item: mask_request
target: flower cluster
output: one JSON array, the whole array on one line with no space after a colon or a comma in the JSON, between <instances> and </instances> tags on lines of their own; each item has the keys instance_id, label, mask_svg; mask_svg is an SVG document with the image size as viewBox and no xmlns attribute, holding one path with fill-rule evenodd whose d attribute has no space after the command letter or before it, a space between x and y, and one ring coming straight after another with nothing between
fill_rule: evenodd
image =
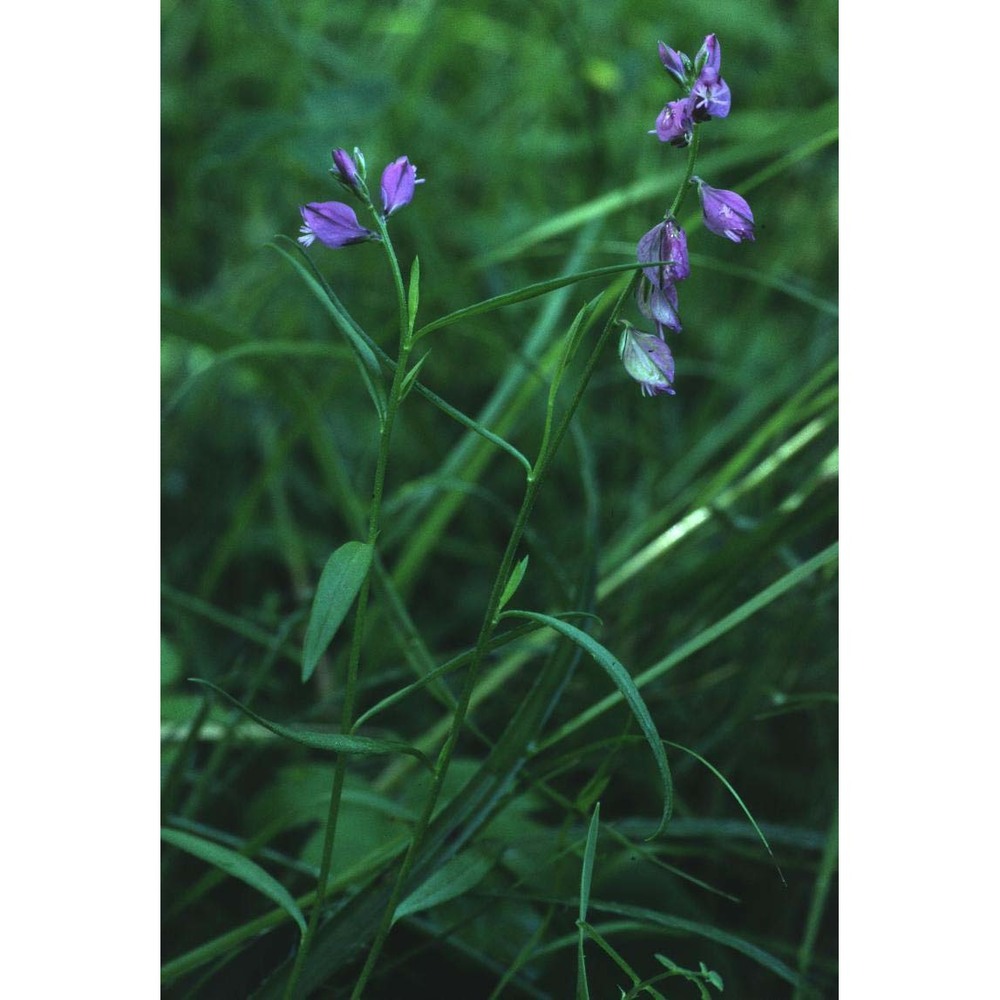
<instances>
[{"instance_id":1,"label":"flower cluster","mask_svg":"<svg viewBox=\"0 0 1000 1000\"><path fill-rule=\"evenodd\" d=\"M317 239L326 246L335 249L380 238L378 234L360 225L353 209L344 203L333 201L320 203L312 203L299 207L303 221L299 242L307 248ZM387 165L381 175L382 218L386 218L412 200L416 184L424 182L416 177L416 169L404 155ZM374 210L366 182L366 167L363 154L356 147L353 157L341 148L331 152L334 165L330 172L343 188L357 197L368 207Z\"/></svg>"},{"instance_id":2,"label":"flower cluster","mask_svg":"<svg viewBox=\"0 0 1000 1000\"><path fill-rule=\"evenodd\" d=\"M660 222L639 239L636 258L643 267L637 291L637 305L643 316L654 323L655 333L642 332L626 321L619 345L619 354L628 374L640 384L643 394L673 393L674 361L666 341L666 333L681 331L677 285L690 275L686 233L670 211ZM687 97L668 103L659 116L653 133L662 141L682 147L692 142L695 126L712 118L724 118L730 113L730 89L720 75L721 50L715 34L707 36L694 61L659 42L659 55L664 68L687 90ZM695 175L689 181L697 186L705 228L734 242L754 241L754 218L748 203L737 193L711 187ZM695 154L692 148L689 171ZM679 194L673 212L682 198Z\"/></svg>"},{"instance_id":3,"label":"flower cluster","mask_svg":"<svg viewBox=\"0 0 1000 1000\"><path fill-rule=\"evenodd\" d=\"M687 91L686 97L668 103L661 112L652 131L662 141L683 147L690 143L695 123L705 122L712 118L724 118L729 114L731 103L730 89L720 75L721 49L715 34L707 36L693 63L686 54L671 49L662 42L658 42L660 59L664 67Z\"/></svg>"}]
</instances>

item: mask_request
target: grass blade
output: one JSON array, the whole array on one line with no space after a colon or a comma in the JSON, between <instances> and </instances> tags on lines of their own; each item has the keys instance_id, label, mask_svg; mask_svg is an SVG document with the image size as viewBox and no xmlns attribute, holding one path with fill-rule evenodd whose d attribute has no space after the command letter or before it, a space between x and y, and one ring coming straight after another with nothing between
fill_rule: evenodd
<instances>
[{"instance_id":1,"label":"grass blade","mask_svg":"<svg viewBox=\"0 0 1000 1000\"><path fill-rule=\"evenodd\" d=\"M600 803L597 802L588 830L581 873L580 894L578 917L578 967L577 996L578 1000L589 1000L589 990L586 973L584 943L586 935L585 929L599 829Z\"/></svg>"},{"instance_id":2,"label":"grass blade","mask_svg":"<svg viewBox=\"0 0 1000 1000\"><path fill-rule=\"evenodd\" d=\"M231 849L190 833L168 828L161 828L161 839L166 842L224 871L260 892L285 910L297 924L302 934L306 932L306 924L302 913L292 896L275 878L249 858Z\"/></svg>"},{"instance_id":3,"label":"grass blade","mask_svg":"<svg viewBox=\"0 0 1000 1000\"><path fill-rule=\"evenodd\" d=\"M536 612L513 610L505 613L500 617L521 617L540 622L567 637L591 655L610 677L633 713L651 749L663 784L664 802L660 821L651 839L656 838L671 816L673 800L673 784L663 744L650 714L633 679L624 666L603 646L586 633L564 621L554 617Z\"/></svg>"}]
</instances>

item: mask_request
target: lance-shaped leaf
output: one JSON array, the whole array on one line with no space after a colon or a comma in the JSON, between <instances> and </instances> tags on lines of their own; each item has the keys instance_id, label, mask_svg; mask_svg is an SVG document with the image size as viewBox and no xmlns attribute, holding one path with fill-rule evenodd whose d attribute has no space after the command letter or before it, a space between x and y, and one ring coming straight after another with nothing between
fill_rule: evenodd
<instances>
[{"instance_id":1,"label":"lance-shaped leaf","mask_svg":"<svg viewBox=\"0 0 1000 1000\"><path fill-rule=\"evenodd\" d=\"M215 866L250 886L269 898L287 912L297 924L303 935L306 931L306 924L302 913L290 893L269 873L247 857L231 849L192 834L168 828L161 828L161 840Z\"/></svg>"},{"instance_id":2,"label":"lance-shaped leaf","mask_svg":"<svg viewBox=\"0 0 1000 1000\"><path fill-rule=\"evenodd\" d=\"M601 644L586 633L564 621L541 613L518 610L504 612L500 617L519 617L541 622L571 640L587 652L605 671L621 693L636 719L651 749L663 783L664 803L660 821L652 836L656 837L662 830L672 813L673 793L672 779L663 744L650 714L634 681L624 666Z\"/></svg>"},{"instance_id":3,"label":"lance-shaped leaf","mask_svg":"<svg viewBox=\"0 0 1000 1000\"><path fill-rule=\"evenodd\" d=\"M263 727L280 737L312 749L363 756L383 755L394 753L403 753L415 757L430 769L431 763L420 750L402 741L288 727L263 718L223 690L210 682L199 678L187 678L192 682L206 686L224 697L243 713Z\"/></svg>"},{"instance_id":4,"label":"lance-shaped leaf","mask_svg":"<svg viewBox=\"0 0 1000 1000\"><path fill-rule=\"evenodd\" d=\"M330 556L322 573L314 598L305 635L302 669L303 684L310 679L320 658L327 649L366 578L372 562L373 549L370 544L352 541L341 546Z\"/></svg>"},{"instance_id":5,"label":"lance-shaped leaf","mask_svg":"<svg viewBox=\"0 0 1000 1000\"><path fill-rule=\"evenodd\" d=\"M474 848L459 854L447 862L398 905L393 916L393 923L408 915L428 909L463 895L478 884L495 864L495 857L485 854L479 849Z\"/></svg>"}]
</instances>

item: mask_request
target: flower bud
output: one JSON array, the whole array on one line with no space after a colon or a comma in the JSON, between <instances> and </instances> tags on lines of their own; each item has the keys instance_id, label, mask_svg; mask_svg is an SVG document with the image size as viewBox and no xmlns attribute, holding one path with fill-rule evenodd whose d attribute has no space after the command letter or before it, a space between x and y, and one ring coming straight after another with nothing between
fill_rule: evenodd
<instances>
[{"instance_id":1,"label":"flower bud","mask_svg":"<svg viewBox=\"0 0 1000 1000\"><path fill-rule=\"evenodd\" d=\"M658 44L659 57L665 69L683 86L687 80L687 73L690 63L687 56L668 47L661 40Z\"/></svg>"},{"instance_id":2,"label":"flower bud","mask_svg":"<svg viewBox=\"0 0 1000 1000\"><path fill-rule=\"evenodd\" d=\"M405 156L399 158L388 165L383 172L381 178L381 190L384 216L388 216L411 201L415 190L415 184L423 183L423 179L417 180L416 175L416 169Z\"/></svg>"},{"instance_id":3,"label":"flower bud","mask_svg":"<svg viewBox=\"0 0 1000 1000\"><path fill-rule=\"evenodd\" d=\"M358 194L362 194L362 182L354 159L343 149L337 149L332 152L334 168L331 172L344 187Z\"/></svg>"}]
</instances>

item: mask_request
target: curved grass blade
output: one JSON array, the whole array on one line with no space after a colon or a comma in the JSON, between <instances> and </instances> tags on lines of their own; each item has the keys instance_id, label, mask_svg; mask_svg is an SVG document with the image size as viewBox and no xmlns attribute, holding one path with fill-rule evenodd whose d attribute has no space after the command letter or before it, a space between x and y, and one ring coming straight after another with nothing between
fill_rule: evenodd
<instances>
[{"instance_id":1,"label":"curved grass blade","mask_svg":"<svg viewBox=\"0 0 1000 1000\"><path fill-rule=\"evenodd\" d=\"M715 775L736 801L750 822L771 858L783 884L787 887L787 883L775 858L774 854L766 837L742 799L731 784L717 768L699 754L689 748L677 743L667 740L667 744L686 753L701 763Z\"/></svg>"},{"instance_id":2,"label":"curved grass blade","mask_svg":"<svg viewBox=\"0 0 1000 1000\"><path fill-rule=\"evenodd\" d=\"M636 270L653 265L636 263L629 263L602 267L559 277L530 285L505 294L488 299L448 314L418 329L414 337L414 342L433 331L474 316L493 311L515 303L527 300L587 279Z\"/></svg>"},{"instance_id":3,"label":"curved grass blade","mask_svg":"<svg viewBox=\"0 0 1000 1000\"><path fill-rule=\"evenodd\" d=\"M673 783L663 744L650 714L633 679L624 666L603 646L586 633L562 620L536 612L513 610L503 613L500 617L521 617L540 622L565 636L590 654L610 677L633 713L651 749L663 783L664 802L660 822L650 839L655 838L663 829L672 814L673 794Z\"/></svg>"},{"instance_id":4,"label":"curved grass blade","mask_svg":"<svg viewBox=\"0 0 1000 1000\"><path fill-rule=\"evenodd\" d=\"M312 605L305 635L302 668L303 684L310 679L320 658L327 649L368 575L373 557L373 545L350 540L331 554L323 570Z\"/></svg>"},{"instance_id":5,"label":"curved grass blade","mask_svg":"<svg viewBox=\"0 0 1000 1000\"><path fill-rule=\"evenodd\" d=\"M190 833L164 827L160 829L162 840L213 865L257 890L285 910L297 924L302 934L307 930L304 916L290 893L275 878L249 858L231 849Z\"/></svg>"},{"instance_id":6,"label":"curved grass blade","mask_svg":"<svg viewBox=\"0 0 1000 1000\"><path fill-rule=\"evenodd\" d=\"M402 753L415 757L430 769L430 761L420 750L401 741L337 733L318 732L313 730L292 728L264 719L220 688L208 681L197 678L187 678L192 682L208 687L224 697L245 714L266 729L278 736L311 749L362 756L370 756Z\"/></svg>"}]
</instances>

